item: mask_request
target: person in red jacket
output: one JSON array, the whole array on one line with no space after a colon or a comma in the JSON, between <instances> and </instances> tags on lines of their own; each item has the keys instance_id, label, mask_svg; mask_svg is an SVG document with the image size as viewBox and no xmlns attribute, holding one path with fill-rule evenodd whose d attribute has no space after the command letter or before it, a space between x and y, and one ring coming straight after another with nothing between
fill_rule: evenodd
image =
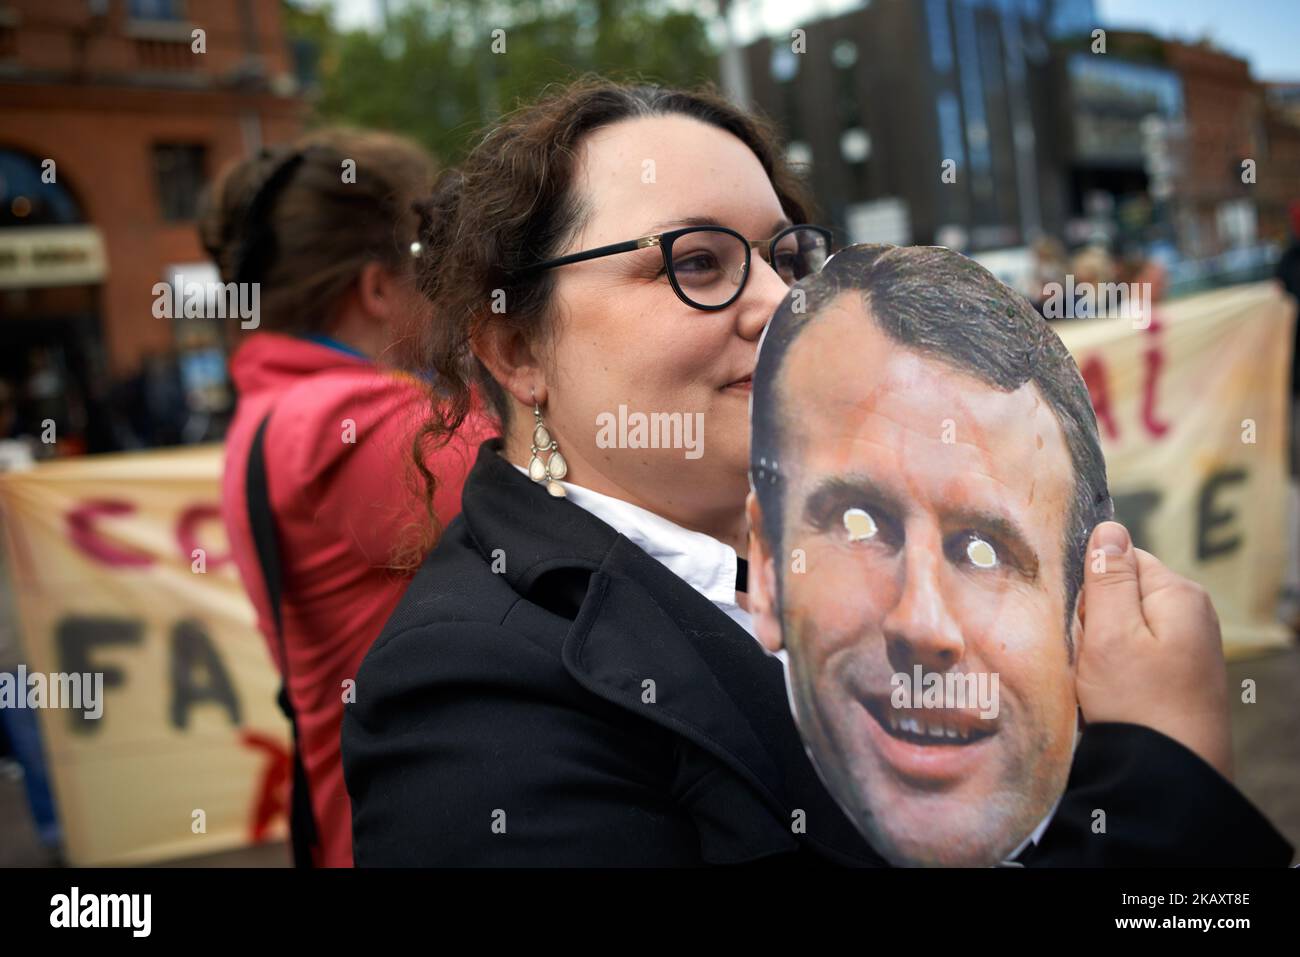
<instances>
[{"instance_id":1,"label":"person in red jacket","mask_svg":"<svg viewBox=\"0 0 1300 957\"><path fill-rule=\"evenodd\" d=\"M414 280L418 218L411 202L427 193L433 165L418 145L388 134L329 130L237 163L214 186L200 228L226 282L259 284L257 327L236 350L230 366L239 401L227 438L221 506L234 558L282 677L297 723L298 746L317 839L309 857L316 866L352 866L351 811L342 773L339 744L343 705L361 660L403 593L413 567L460 508L461 487L478 444L493 429L475 412L453 440L428 451L423 462L437 480L430 510L421 481L405 464L433 395L430 385L388 367L387 360L405 331L436 320ZM259 431L280 572L279 625L250 524L248 488L250 450Z\"/></svg>"}]
</instances>

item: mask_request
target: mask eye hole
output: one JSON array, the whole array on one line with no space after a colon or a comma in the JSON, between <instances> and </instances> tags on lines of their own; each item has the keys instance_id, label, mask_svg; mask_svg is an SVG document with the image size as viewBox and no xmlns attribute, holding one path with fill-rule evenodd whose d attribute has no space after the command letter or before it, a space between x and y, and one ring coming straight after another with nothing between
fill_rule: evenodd
<instances>
[{"instance_id":1,"label":"mask eye hole","mask_svg":"<svg viewBox=\"0 0 1300 957\"><path fill-rule=\"evenodd\" d=\"M999 563L996 552L991 544L977 537L971 537L966 547L966 555L973 565L980 568L993 568Z\"/></svg>"},{"instance_id":2,"label":"mask eye hole","mask_svg":"<svg viewBox=\"0 0 1300 957\"><path fill-rule=\"evenodd\" d=\"M877 524L870 514L861 508L854 507L848 509L844 512L842 521L850 542L868 540L876 536L878 529Z\"/></svg>"}]
</instances>

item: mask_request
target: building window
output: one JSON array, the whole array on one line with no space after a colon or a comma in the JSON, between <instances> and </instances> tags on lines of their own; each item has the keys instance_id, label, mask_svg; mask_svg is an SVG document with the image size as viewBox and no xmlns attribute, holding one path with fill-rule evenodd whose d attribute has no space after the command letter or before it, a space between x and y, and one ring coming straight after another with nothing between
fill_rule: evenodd
<instances>
[{"instance_id":1,"label":"building window","mask_svg":"<svg viewBox=\"0 0 1300 957\"><path fill-rule=\"evenodd\" d=\"M177 21L185 19L185 0L128 0L128 16L133 19L159 21Z\"/></svg>"},{"instance_id":2,"label":"building window","mask_svg":"<svg viewBox=\"0 0 1300 957\"><path fill-rule=\"evenodd\" d=\"M929 32L932 66L937 73L944 74L951 70L953 65L951 42L946 0L927 0L927 16L929 23Z\"/></svg>"},{"instance_id":3,"label":"building window","mask_svg":"<svg viewBox=\"0 0 1300 957\"><path fill-rule=\"evenodd\" d=\"M206 149L203 145L181 144L159 144L154 147L154 160L160 207L164 220L171 222L192 220L196 218L199 195L205 181Z\"/></svg>"},{"instance_id":4,"label":"building window","mask_svg":"<svg viewBox=\"0 0 1300 957\"><path fill-rule=\"evenodd\" d=\"M962 129L960 104L957 97L953 92L945 90L938 95L936 101L942 158L954 160L959 168L965 165L966 160Z\"/></svg>"},{"instance_id":5,"label":"building window","mask_svg":"<svg viewBox=\"0 0 1300 957\"><path fill-rule=\"evenodd\" d=\"M970 151L970 166L978 173L986 173L990 168L992 163L986 113L986 103L979 51L978 26L973 8L967 5L960 8L958 14L956 38L959 61L957 65L962 102L966 121L966 138ZM978 190L985 179L977 176L974 184Z\"/></svg>"},{"instance_id":6,"label":"building window","mask_svg":"<svg viewBox=\"0 0 1300 957\"><path fill-rule=\"evenodd\" d=\"M0 0L0 58L11 58L17 55L17 31L20 19L15 10L9 8L4 2Z\"/></svg>"},{"instance_id":7,"label":"building window","mask_svg":"<svg viewBox=\"0 0 1300 957\"><path fill-rule=\"evenodd\" d=\"M786 43L782 41L773 45L769 65L771 75L776 82L783 84L788 83L796 77L799 71L799 58Z\"/></svg>"}]
</instances>

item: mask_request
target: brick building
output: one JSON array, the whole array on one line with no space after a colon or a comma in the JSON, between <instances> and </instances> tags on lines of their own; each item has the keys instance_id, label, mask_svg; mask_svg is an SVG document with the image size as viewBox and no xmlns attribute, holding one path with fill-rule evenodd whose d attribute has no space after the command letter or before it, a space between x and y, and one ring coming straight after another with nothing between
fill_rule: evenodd
<instances>
[{"instance_id":1,"label":"brick building","mask_svg":"<svg viewBox=\"0 0 1300 957\"><path fill-rule=\"evenodd\" d=\"M1176 104L1168 115L1158 114L1170 134L1162 149L1167 153L1171 194L1168 203L1180 252L1191 259L1206 259L1261 241L1286 242L1288 205L1300 199L1300 97L1296 83L1262 83L1252 74L1249 62L1205 43L1186 43L1131 31L1111 31L1109 56L1093 58L1095 69L1115 74L1117 88L1125 74L1165 75L1177 84ZM1141 169L1136 185L1149 189L1152 156L1147 153L1148 143L1128 159L1133 173ZM1070 91L1070 114L1081 112L1077 84ZM1115 144L1138 144L1142 137L1130 133L1113 139ZM1104 155L1111 167L1123 168L1122 157Z\"/></svg>"},{"instance_id":2,"label":"brick building","mask_svg":"<svg viewBox=\"0 0 1300 957\"><path fill-rule=\"evenodd\" d=\"M153 285L188 266L191 273L207 260L194 225L201 187L228 161L297 134L305 117L277 3L257 0L0 0L0 337L0 383L20 401L19 418L55 417L68 440L63 450L118 447L102 411L112 383L178 365L177 356L207 352L203 369L221 368L211 361L230 332L208 320L182 322L153 318Z\"/></svg>"},{"instance_id":3,"label":"brick building","mask_svg":"<svg viewBox=\"0 0 1300 957\"><path fill-rule=\"evenodd\" d=\"M807 167L823 215L848 241L937 242L984 256L1006 252L995 271L1009 279L1029 261L1018 252L1042 233L1073 247L1104 239L1120 254L1153 249L1210 264L1247 262L1258 239L1281 240L1300 179L1300 84L1260 85L1246 61L1205 44L1183 43L1140 31L1106 29L1090 1L875 0L842 13L811 18L796 31L753 42L743 52L754 103L777 121L790 147L790 159ZM1244 160L1254 160L1255 183L1242 181ZM950 161L954 175L947 181L938 172Z\"/></svg>"},{"instance_id":4,"label":"brick building","mask_svg":"<svg viewBox=\"0 0 1300 957\"><path fill-rule=\"evenodd\" d=\"M1233 246L1253 243L1258 233L1257 185L1264 148L1264 91L1252 77L1249 62L1203 44L1189 44L1168 40L1162 43L1167 63L1181 78L1186 110L1186 174L1179 185L1179 201L1183 218L1185 253L1194 256L1216 255ZM1255 161L1255 183L1243 182L1243 161Z\"/></svg>"},{"instance_id":5,"label":"brick building","mask_svg":"<svg viewBox=\"0 0 1300 957\"><path fill-rule=\"evenodd\" d=\"M1290 207L1300 201L1300 82L1274 82L1265 84L1264 133L1264 147L1259 163L1258 201L1260 234L1263 239L1285 246L1292 238Z\"/></svg>"}]
</instances>

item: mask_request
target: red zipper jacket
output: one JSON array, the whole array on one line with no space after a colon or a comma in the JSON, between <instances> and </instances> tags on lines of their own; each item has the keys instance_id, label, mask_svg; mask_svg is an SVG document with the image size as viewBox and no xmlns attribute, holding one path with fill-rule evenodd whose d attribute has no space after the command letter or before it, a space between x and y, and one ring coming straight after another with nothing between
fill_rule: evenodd
<instances>
[{"instance_id":1,"label":"red zipper jacket","mask_svg":"<svg viewBox=\"0 0 1300 957\"><path fill-rule=\"evenodd\" d=\"M240 399L227 438L222 490L222 510L234 560L276 663L281 652L249 523L245 484L249 450L261 420L272 411L264 442L267 480L282 561L282 607L291 699L294 703L320 843L316 857L318 867L352 866L351 811L342 771L339 740L346 680L351 679L409 583L409 574L398 567L404 549L416 548L426 514L422 490L411 457L412 441L429 408L427 391L416 381L342 349L286 335L260 332L249 339L231 360L231 374ZM462 486L481 440L496 431L484 418L474 413L451 443L433 453L427 463L437 479L433 511L443 527L459 513Z\"/></svg>"}]
</instances>

